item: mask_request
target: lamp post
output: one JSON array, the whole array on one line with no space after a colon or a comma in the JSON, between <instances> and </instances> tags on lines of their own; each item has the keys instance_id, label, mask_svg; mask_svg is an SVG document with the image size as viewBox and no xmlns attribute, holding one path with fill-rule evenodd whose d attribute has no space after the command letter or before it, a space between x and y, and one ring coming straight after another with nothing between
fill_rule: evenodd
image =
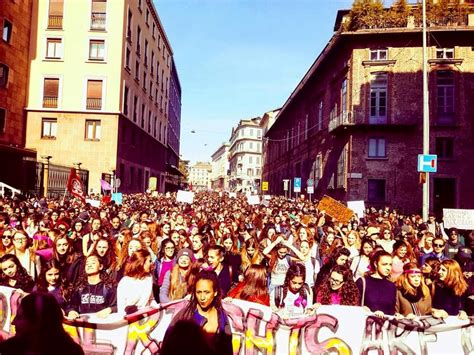
<instances>
[{"instance_id":1,"label":"lamp post","mask_svg":"<svg viewBox=\"0 0 474 355\"><path fill-rule=\"evenodd\" d=\"M47 156L45 155L46 156L41 156L42 159L46 160L46 164L44 166L44 173L43 177L44 185L44 195L47 199L48 194L49 182L49 173L50 159L52 159L52 156L48 155Z\"/></svg>"},{"instance_id":2,"label":"lamp post","mask_svg":"<svg viewBox=\"0 0 474 355\"><path fill-rule=\"evenodd\" d=\"M426 0L423 0L422 7L423 48L423 54L422 58L423 62L423 154L429 154L430 138L429 106L428 70L427 61L427 40L426 17ZM423 186L422 216L424 221L428 221L428 212L430 204L430 194L429 173L426 173L426 180Z\"/></svg>"}]
</instances>

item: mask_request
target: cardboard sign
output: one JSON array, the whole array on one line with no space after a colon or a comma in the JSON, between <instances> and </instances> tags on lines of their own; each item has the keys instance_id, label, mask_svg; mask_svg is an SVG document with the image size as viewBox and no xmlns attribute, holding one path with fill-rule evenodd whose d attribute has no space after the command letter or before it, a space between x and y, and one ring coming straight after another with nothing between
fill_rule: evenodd
<instances>
[{"instance_id":1,"label":"cardboard sign","mask_svg":"<svg viewBox=\"0 0 474 355\"><path fill-rule=\"evenodd\" d=\"M348 201L347 203L347 207L353 211L358 217L359 219L364 217L365 206L365 202L363 201Z\"/></svg>"},{"instance_id":2,"label":"cardboard sign","mask_svg":"<svg viewBox=\"0 0 474 355\"><path fill-rule=\"evenodd\" d=\"M115 201L116 204L122 204L123 202L123 194L121 193L113 193L112 196L112 200Z\"/></svg>"},{"instance_id":3,"label":"cardboard sign","mask_svg":"<svg viewBox=\"0 0 474 355\"><path fill-rule=\"evenodd\" d=\"M325 211L327 215L335 219L341 223L348 223L354 214L354 212L350 209L340 202L334 199L329 196L325 195L319 202L317 207L319 211Z\"/></svg>"},{"instance_id":4,"label":"cardboard sign","mask_svg":"<svg viewBox=\"0 0 474 355\"><path fill-rule=\"evenodd\" d=\"M474 210L464 209L443 209L443 220L445 228L449 228L456 227L457 229L472 230L474 229Z\"/></svg>"},{"instance_id":5,"label":"cardboard sign","mask_svg":"<svg viewBox=\"0 0 474 355\"><path fill-rule=\"evenodd\" d=\"M178 202L182 202L192 204L194 199L194 192L190 191L188 191L178 190L176 200Z\"/></svg>"}]
</instances>

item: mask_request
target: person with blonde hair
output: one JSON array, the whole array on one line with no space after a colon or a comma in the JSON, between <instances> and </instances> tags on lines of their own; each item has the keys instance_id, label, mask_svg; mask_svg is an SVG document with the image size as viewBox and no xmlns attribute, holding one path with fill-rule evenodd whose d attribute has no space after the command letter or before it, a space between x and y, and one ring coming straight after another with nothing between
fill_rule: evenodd
<instances>
[{"instance_id":1,"label":"person with blonde hair","mask_svg":"<svg viewBox=\"0 0 474 355\"><path fill-rule=\"evenodd\" d=\"M440 310L441 317L444 318L449 315L456 316L463 320L469 319L464 309L464 304L467 298L468 285L463 274L460 265L454 260L448 259L441 262L438 273L439 275L439 281L435 283L433 299L433 309Z\"/></svg>"},{"instance_id":2,"label":"person with blonde hair","mask_svg":"<svg viewBox=\"0 0 474 355\"><path fill-rule=\"evenodd\" d=\"M432 300L429 288L427 286L424 281L423 273L416 263L412 262L408 262L403 267L403 273L398 278L396 283L397 287L397 295L395 307L395 312L410 319L419 316L428 315L432 313Z\"/></svg>"},{"instance_id":3,"label":"person with blonde hair","mask_svg":"<svg viewBox=\"0 0 474 355\"><path fill-rule=\"evenodd\" d=\"M187 279L190 272L193 252L188 248L184 248L179 251L176 258L176 262L172 268L165 273L163 280L163 282L160 288L159 298L161 303L164 303L183 298L188 294L188 288Z\"/></svg>"}]
</instances>

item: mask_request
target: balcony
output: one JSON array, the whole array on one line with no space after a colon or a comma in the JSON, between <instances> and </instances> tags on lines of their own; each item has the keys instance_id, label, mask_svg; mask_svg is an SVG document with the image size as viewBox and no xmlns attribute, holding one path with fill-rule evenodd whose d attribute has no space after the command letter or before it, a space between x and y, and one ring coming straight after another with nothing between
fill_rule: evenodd
<instances>
[{"instance_id":1,"label":"balcony","mask_svg":"<svg viewBox=\"0 0 474 355\"><path fill-rule=\"evenodd\" d=\"M58 106L58 97L56 96L44 96L43 99L43 108L57 108Z\"/></svg>"},{"instance_id":2,"label":"balcony","mask_svg":"<svg viewBox=\"0 0 474 355\"><path fill-rule=\"evenodd\" d=\"M100 98L87 98L86 108L90 110L100 110L102 107L102 99Z\"/></svg>"},{"instance_id":3,"label":"balcony","mask_svg":"<svg viewBox=\"0 0 474 355\"><path fill-rule=\"evenodd\" d=\"M63 27L63 16L61 15L49 15L48 20L48 29L62 29Z\"/></svg>"},{"instance_id":4,"label":"balcony","mask_svg":"<svg viewBox=\"0 0 474 355\"><path fill-rule=\"evenodd\" d=\"M353 123L352 118L352 112L350 111L345 111L331 118L330 119L328 126L328 132L333 133L335 133L336 130L346 128L347 126L351 126L355 124Z\"/></svg>"},{"instance_id":5,"label":"balcony","mask_svg":"<svg viewBox=\"0 0 474 355\"><path fill-rule=\"evenodd\" d=\"M106 20L106 13L101 13L93 12L91 15L91 30L105 30Z\"/></svg>"}]
</instances>

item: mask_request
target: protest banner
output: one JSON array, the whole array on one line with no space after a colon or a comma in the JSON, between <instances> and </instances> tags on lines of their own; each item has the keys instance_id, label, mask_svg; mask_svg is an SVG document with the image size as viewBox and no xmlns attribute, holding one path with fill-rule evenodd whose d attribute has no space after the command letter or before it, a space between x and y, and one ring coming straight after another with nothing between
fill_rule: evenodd
<instances>
[{"instance_id":1,"label":"protest banner","mask_svg":"<svg viewBox=\"0 0 474 355\"><path fill-rule=\"evenodd\" d=\"M183 202L187 203L192 204L194 199L194 192L190 191L178 190L176 200L178 202Z\"/></svg>"},{"instance_id":2,"label":"protest banner","mask_svg":"<svg viewBox=\"0 0 474 355\"><path fill-rule=\"evenodd\" d=\"M474 210L470 209L443 209L443 220L445 228L450 228L455 227L459 229L470 230L474 230Z\"/></svg>"},{"instance_id":3,"label":"protest banner","mask_svg":"<svg viewBox=\"0 0 474 355\"><path fill-rule=\"evenodd\" d=\"M112 193L112 200L116 202L115 203L120 205L121 204L123 203L123 194L121 193Z\"/></svg>"},{"instance_id":4,"label":"protest banner","mask_svg":"<svg viewBox=\"0 0 474 355\"><path fill-rule=\"evenodd\" d=\"M354 214L354 212L350 209L340 202L326 195L325 194L319 202L317 207L319 211L325 211L327 215L333 218L337 221L343 223L348 223Z\"/></svg>"},{"instance_id":5,"label":"protest banner","mask_svg":"<svg viewBox=\"0 0 474 355\"><path fill-rule=\"evenodd\" d=\"M321 306L316 315L299 318L282 319L278 314L272 312L271 308L254 303L238 300L223 303L232 330L234 354L248 355L253 354L343 354L471 354L474 350L472 335L474 320L461 321L455 317L449 317L445 320L428 317L413 320L375 317L369 314L361 307L341 306ZM185 306L187 301L176 301L154 308L142 309L135 313L122 317L118 314L112 314L103 320L92 314L82 316L75 321L65 320L65 329L83 348L86 353L115 354L152 354L157 352L169 324L174 315ZM16 314L22 293L7 287L0 287L0 330L2 338L6 338L14 334L14 328L11 323ZM184 341L182 350L190 350Z\"/></svg>"},{"instance_id":6,"label":"protest banner","mask_svg":"<svg viewBox=\"0 0 474 355\"><path fill-rule=\"evenodd\" d=\"M92 207L96 207L99 208L100 206L100 202L99 200L87 199L86 198L85 202L90 204Z\"/></svg>"},{"instance_id":7,"label":"protest banner","mask_svg":"<svg viewBox=\"0 0 474 355\"><path fill-rule=\"evenodd\" d=\"M361 201L348 201L347 203L347 207L353 211L357 216L359 219L364 217L365 206L365 202L363 200Z\"/></svg>"}]
</instances>

